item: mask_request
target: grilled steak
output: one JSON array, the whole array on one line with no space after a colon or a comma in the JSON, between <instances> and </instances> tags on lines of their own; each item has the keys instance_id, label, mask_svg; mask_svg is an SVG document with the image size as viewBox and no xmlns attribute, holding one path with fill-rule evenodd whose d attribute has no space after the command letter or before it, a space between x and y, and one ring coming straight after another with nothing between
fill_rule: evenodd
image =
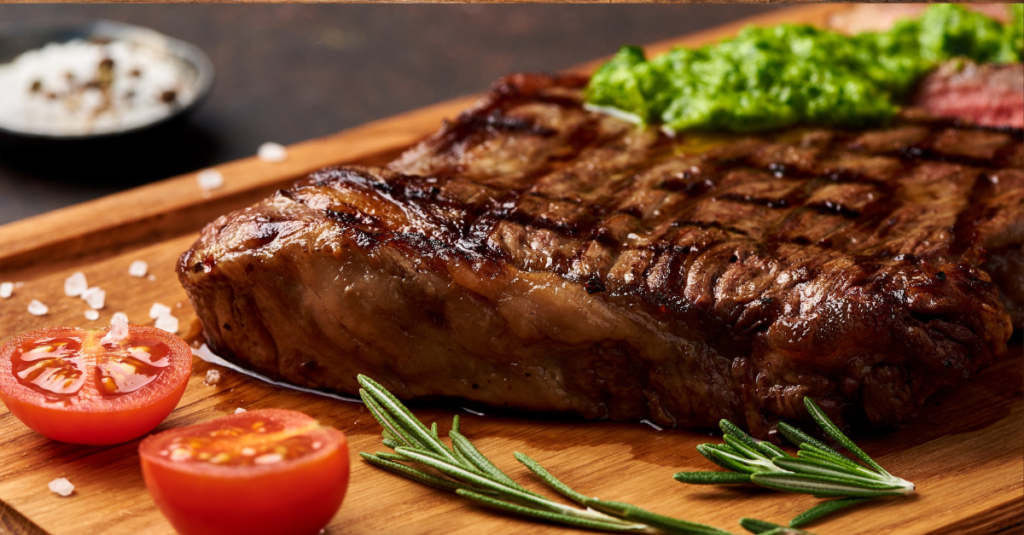
<instances>
[{"instance_id":1,"label":"grilled steak","mask_svg":"<svg viewBox=\"0 0 1024 535\"><path fill-rule=\"evenodd\" d=\"M681 135L675 138L584 109L580 100L585 78L518 74L501 81L479 104L383 169L350 167L326 168L258 204L214 220L179 261L179 275L215 352L272 377L316 389L355 393L357 373L369 374L402 398L454 396L494 406L632 421L647 418L667 426L713 427L721 417L743 424L757 437L771 437L778 419L806 419L801 397L810 395L843 426L897 427L913 418L928 395L966 380L1004 353L1012 328L1005 304L1020 307L1020 293L1000 292L982 265L1002 262L1010 274L1023 242L1024 149L1020 132L995 131L909 117L878 131L848 131L803 128L757 136Z\"/></svg>"},{"instance_id":2,"label":"grilled steak","mask_svg":"<svg viewBox=\"0 0 1024 535\"><path fill-rule=\"evenodd\" d=\"M932 114L938 116L964 119L979 125L997 127L1024 128L1024 64L980 65L974 63L954 61L945 64L923 78L912 99L912 104L922 107Z\"/></svg>"}]
</instances>

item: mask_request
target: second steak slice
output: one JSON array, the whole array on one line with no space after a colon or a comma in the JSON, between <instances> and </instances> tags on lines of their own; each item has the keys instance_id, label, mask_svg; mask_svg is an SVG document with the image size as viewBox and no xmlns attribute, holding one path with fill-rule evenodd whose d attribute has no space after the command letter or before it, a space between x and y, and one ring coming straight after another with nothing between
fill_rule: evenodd
<instances>
[{"instance_id":1,"label":"second steak slice","mask_svg":"<svg viewBox=\"0 0 1024 535\"><path fill-rule=\"evenodd\" d=\"M581 107L582 78L521 75L503 80L480 104L384 169L344 167L323 170L256 205L214 220L180 262L178 271L214 351L266 375L308 387L347 393L357 392L356 374L369 374L401 398L456 397L494 406L687 427L713 427L722 417L744 424L756 437L770 437L779 418L805 419L802 396L813 396L829 414L846 426L900 426L913 418L929 394L967 380L1005 351L1012 323L997 289L981 266L997 251L1020 251L1023 152L1019 132L999 132L908 118L892 128L858 132L800 129L758 137L666 136Z\"/></svg>"}]
</instances>

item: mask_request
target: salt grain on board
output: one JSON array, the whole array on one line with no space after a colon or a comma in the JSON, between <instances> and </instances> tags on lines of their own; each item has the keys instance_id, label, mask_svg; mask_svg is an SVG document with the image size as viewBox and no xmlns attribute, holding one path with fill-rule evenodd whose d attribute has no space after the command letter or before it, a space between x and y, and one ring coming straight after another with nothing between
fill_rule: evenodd
<instances>
[{"instance_id":1,"label":"salt grain on board","mask_svg":"<svg viewBox=\"0 0 1024 535\"><path fill-rule=\"evenodd\" d=\"M165 314L156 319L154 326L157 328L173 334L177 333L179 329L179 320L174 316L169 314Z\"/></svg>"},{"instance_id":2,"label":"salt grain on board","mask_svg":"<svg viewBox=\"0 0 1024 535\"><path fill-rule=\"evenodd\" d=\"M89 309L84 312L85 318L90 321L95 321L99 319L99 312L93 309Z\"/></svg>"},{"instance_id":3,"label":"salt grain on board","mask_svg":"<svg viewBox=\"0 0 1024 535\"><path fill-rule=\"evenodd\" d=\"M223 186L224 180L223 175L218 171L214 169L201 170L197 175L197 181L199 186L202 190L207 191L219 188Z\"/></svg>"},{"instance_id":4,"label":"salt grain on board","mask_svg":"<svg viewBox=\"0 0 1024 535\"><path fill-rule=\"evenodd\" d=\"M0 298L4 299L9 298L13 294L14 284L10 282L4 282L0 284Z\"/></svg>"},{"instance_id":5,"label":"salt grain on board","mask_svg":"<svg viewBox=\"0 0 1024 535\"><path fill-rule=\"evenodd\" d=\"M140 260L134 260L130 265L128 271L129 275L136 277L142 277L146 276L148 270L148 266L147 262Z\"/></svg>"},{"instance_id":6,"label":"salt grain on board","mask_svg":"<svg viewBox=\"0 0 1024 535\"><path fill-rule=\"evenodd\" d=\"M273 142L265 142L258 149L257 155L259 159L265 162L283 162L287 157L287 149L280 144Z\"/></svg>"},{"instance_id":7,"label":"salt grain on board","mask_svg":"<svg viewBox=\"0 0 1024 535\"><path fill-rule=\"evenodd\" d=\"M219 371L215 369L211 369L206 373L205 380L206 384L211 385L215 385L220 382L221 376Z\"/></svg>"},{"instance_id":8,"label":"salt grain on board","mask_svg":"<svg viewBox=\"0 0 1024 535\"><path fill-rule=\"evenodd\" d=\"M61 496L66 497L72 494L75 487L67 478L57 478L48 483L49 490Z\"/></svg>"},{"instance_id":9,"label":"salt grain on board","mask_svg":"<svg viewBox=\"0 0 1024 535\"><path fill-rule=\"evenodd\" d=\"M76 272L65 279L64 286L64 291L67 296L79 296L88 289L88 284L85 275L81 272Z\"/></svg>"},{"instance_id":10,"label":"salt grain on board","mask_svg":"<svg viewBox=\"0 0 1024 535\"><path fill-rule=\"evenodd\" d=\"M154 303L151 307L149 314L150 319L156 319L162 316L170 314L171 310L169 307L160 303Z\"/></svg>"},{"instance_id":11,"label":"salt grain on board","mask_svg":"<svg viewBox=\"0 0 1024 535\"><path fill-rule=\"evenodd\" d=\"M154 281L156 280L156 276L153 274L149 274L146 278L150 281Z\"/></svg>"},{"instance_id":12,"label":"salt grain on board","mask_svg":"<svg viewBox=\"0 0 1024 535\"><path fill-rule=\"evenodd\" d=\"M246 409L239 407L234 411L234 414L238 414L246 412Z\"/></svg>"},{"instance_id":13,"label":"salt grain on board","mask_svg":"<svg viewBox=\"0 0 1024 535\"><path fill-rule=\"evenodd\" d=\"M97 310L104 308L105 302L105 291L98 287L93 286L81 293L81 297L92 309Z\"/></svg>"},{"instance_id":14,"label":"salt grain on board","mask_svg":"<svg viewBox=\"0 0 1024 535\"><path fill-rule=\"evenodd\" d=\"M37 316L42 316L48 314L48 307L40 301L33 299L28 306L27 310L31 314Z\"/></svg>"}]
</instances>

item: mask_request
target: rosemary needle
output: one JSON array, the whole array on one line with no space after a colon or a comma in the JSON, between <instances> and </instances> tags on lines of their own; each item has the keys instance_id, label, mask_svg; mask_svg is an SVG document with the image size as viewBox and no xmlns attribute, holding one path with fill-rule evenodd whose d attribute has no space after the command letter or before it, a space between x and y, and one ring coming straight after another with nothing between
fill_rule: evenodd
<instances>
[{"instance_id":1,"label":"rosemary needle","mask_svg":"<svg viewBox=\"0 0 1024 535\"><path fill-rule=\"evenodd\" d=\"M782 526L761 520L749 518L742 518L740 521L741 526L749 532L760 535L815 535L811 533L792 527Z\"/></svg>"},{"instance_id":2,"label":"rosemary needle","mask_svg":"<svg viewBox=\"0 0 1024 535\"><path fill-rule=\"evenodd\" d=\"M792 519L789 523L790 527L796 528L805 526L814 522L819 519L843 509L858 505L873 500L870 498L843 498L824 502L800 514Z\"/></svg>"},{"instance_id":3,"label":"rosemary needle","mask_svg":"<svg viewBox=\"0 0 1024 535\"><path fill-rule=\"evenodd\" d=\"M359 375L360 395L373 416L383 427L383 444L395 453L360 453L361 457L371 464L426 485L455 493L485 506L521 516L601 531L660 532L682 535L731 535L726 531L710 526L655 514L630 504L601 500L583 495L556 478L538 463L524 454L516 452L515 458L532 471L553 490L578 505L566 505L525 489L500 470L461 433L456 415L449 436L452 446L445 445L439 438L436 423L428 429L401 402L380 385L366 376ZM412 463L428 468L432 474L407 464Z\"/></svg>"}]
</instances>

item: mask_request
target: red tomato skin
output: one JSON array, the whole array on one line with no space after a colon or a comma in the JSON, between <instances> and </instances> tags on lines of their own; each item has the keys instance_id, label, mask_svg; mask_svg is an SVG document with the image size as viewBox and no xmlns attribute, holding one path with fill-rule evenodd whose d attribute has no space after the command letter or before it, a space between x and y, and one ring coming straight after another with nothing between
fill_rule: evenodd
<instances>
[{"instance_id":1,"label":"red tomato skin","mask_svg":"<svg viewBox=\"0 0 1024 535\"><path fill-rule=\"evenodd\" d=\"M322 428L332 439L333 445L327 447L312 458L289 462L286 470L261 470L255 474L203 473L203 469L182 469L181 465L159 457L147 445L148 439L140 445L140 458L146 486L161 512L181 535L316 535L329 523L341 506L347 490L350 466L347 441L343 433L334 429Z\"/></svg>"},{"instance_id":2,"label":"red tomato skin","mask_svg":"<svg viewBox=\"0 0 1024 535\"><path fill-rule=\"evenodd\" d=\"M49 438L63 442L87 445L109 445L123 443L140 437L157 427L174 409L180 400L187 386L192 364L191 348L179 337L149 326L129 325L131 336L160 340L168 345L174 368L168 370L168 381L174 385L164 396L155 398L145 396L145 391L135 392L105 403L86 406L62 407L41 403L44 397L18 384L11 371L11 355L21 343L38 339L60 336L69 332L81 333L94 332L102 333L109 329L89 331L67 327L54 327L33 331L16 336L0 347L0 399L13 414L28 427Z\"/></svg>"},{"instance_id":3,"label":"red tomato skin","mask_svg":"<svg viewBox=\"0 0 1024 535\"><path fill-rule=\"evenodd\" d=\"M112 445L134 440L154 429L172 412L183 395L188 383L187 378L165 397L158 399L147 405L109 412L92 412L64 410L58 407L43 407L0 393L0 399L17 418L34 431L51 439L63 442L88 445Z\"/></svg>"}]
</instances>

